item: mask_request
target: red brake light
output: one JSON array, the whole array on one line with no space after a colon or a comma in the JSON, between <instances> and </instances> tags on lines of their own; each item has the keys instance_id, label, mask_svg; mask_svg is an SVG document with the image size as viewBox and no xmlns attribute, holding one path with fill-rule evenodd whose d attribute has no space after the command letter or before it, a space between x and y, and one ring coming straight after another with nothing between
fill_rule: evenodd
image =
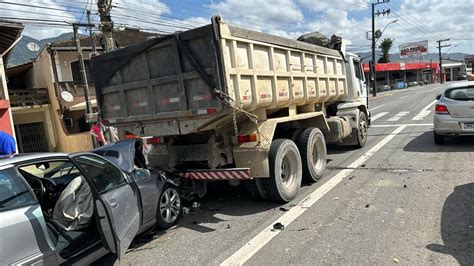
<instances>
[{"instance_id":1,"label":"red brake light","mask_svg":"<svg viewBox=\"0 0 474 266\"><path fill-rule=\"evenodd\" d=\"M435 112L436 114L447 115L449 114L449 112L446 106L438 104L435 107Z\"/></svg>"},{"instance_id":2,"label":"red brake light","mask_svg":"<svg viewBox=\"0 0 474 266\"><path fill-rule=\"evenodd\" d=\"M147 139L147 144L161 144L163 140L161 137L154 137Z\"/></svg>"},{"instance_id":3,"label":"red brake light","mask_svg":"<svg viewBox=\"0 0 474 266\"><path fill-rule=\"evenodd\" d=\"M248 135L239 135L237 138L239 144L250 142L256 142L257 140L257 134L252 134Z\"/></svg>"}]
</instances>

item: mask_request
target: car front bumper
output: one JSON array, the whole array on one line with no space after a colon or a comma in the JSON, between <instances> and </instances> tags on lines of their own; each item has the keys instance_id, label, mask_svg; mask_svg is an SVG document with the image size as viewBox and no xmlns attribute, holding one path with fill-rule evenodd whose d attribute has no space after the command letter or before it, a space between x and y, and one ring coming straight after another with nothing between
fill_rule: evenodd
<instances>
[{"instance_id":1,"label":"car front bumper","mask_svg":"<svg viewBox=\"0 0 474 266\"><path fill-rule=\"evenodd\" d=\"M435 114L433 122L434 122L434 130L437 134L442 135L474 135L474 128L470 129L465 129L464 126L465 123L474 123L474 118L454 118L449 115L439 115Z\"/></svg>"}]
</instances>

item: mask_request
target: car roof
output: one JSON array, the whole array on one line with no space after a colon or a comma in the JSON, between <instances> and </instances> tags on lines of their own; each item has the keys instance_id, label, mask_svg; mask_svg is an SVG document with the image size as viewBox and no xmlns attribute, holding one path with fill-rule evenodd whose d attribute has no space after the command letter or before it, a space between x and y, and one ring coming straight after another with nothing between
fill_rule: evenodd
<instances>
[{"instance_id":1,"label":"car roof","mask_svg":"<svg viewBox=\"0 0 474 266\"><path fill-rule=\"evenodd\" d=\"M474 81L464 81L460 82L457 82L453 83L448 86L448 89L455 88L465 87L470 86L474 86Z\"/></svg>"},{"instance_id":2,"label":"car roof","mask_svg":"<svg viewBox=\"0 0 474 266\"><path fill-rule=\"evenodd\" d=\"M59 157L65 157L69 154L63 153L54 152L51 152L47 153L34 153L16 154L12 156L9 156L0 158L0 167L3 166L7 165L16 164L32 160L37 160L50 158Z\"/></svg>"}]
</instances>

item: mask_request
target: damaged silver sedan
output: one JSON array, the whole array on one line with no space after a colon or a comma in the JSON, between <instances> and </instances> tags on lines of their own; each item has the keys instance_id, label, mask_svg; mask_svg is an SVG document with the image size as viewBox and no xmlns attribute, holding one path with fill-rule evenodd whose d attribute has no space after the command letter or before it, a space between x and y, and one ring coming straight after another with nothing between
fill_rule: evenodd
<instances>
[{"instance_id":1,"label":"damaged silver sedan","mask_svg":"<svg viewBox=\"0 0 474 266\"><path fill-rule=\"evenodd\" d=\"M135 236L157 225L161 230L175 225L181 213L181 198L177 186L162 174L148 171L144 163L140 149L140 143L135 140L127 140L103 147L91 153L64 154L58 153L29 154L0 159L0 237L0 260L6 264L25 264L42 263L48 265L65 263L90 263L109 252L115 253L119 259L123 256Z\"/></svg>"}]
</instances>

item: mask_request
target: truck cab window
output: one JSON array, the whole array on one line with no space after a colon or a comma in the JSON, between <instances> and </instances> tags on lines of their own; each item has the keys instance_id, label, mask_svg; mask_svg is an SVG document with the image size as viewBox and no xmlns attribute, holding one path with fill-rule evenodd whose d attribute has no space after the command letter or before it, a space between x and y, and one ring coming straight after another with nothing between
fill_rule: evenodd
<instances>
[{"instance_id":1,"label":"truck cab window","mask_svg":"<svg viewBox=\"0 0 474 266\"><path fill-rule=\"evenodd\" d=\"M362 73L360 61L354 60L353 61L354 69L356 78L360 79L358 80L363 80L363 75Z\"/></svg>"}]
</instances>

